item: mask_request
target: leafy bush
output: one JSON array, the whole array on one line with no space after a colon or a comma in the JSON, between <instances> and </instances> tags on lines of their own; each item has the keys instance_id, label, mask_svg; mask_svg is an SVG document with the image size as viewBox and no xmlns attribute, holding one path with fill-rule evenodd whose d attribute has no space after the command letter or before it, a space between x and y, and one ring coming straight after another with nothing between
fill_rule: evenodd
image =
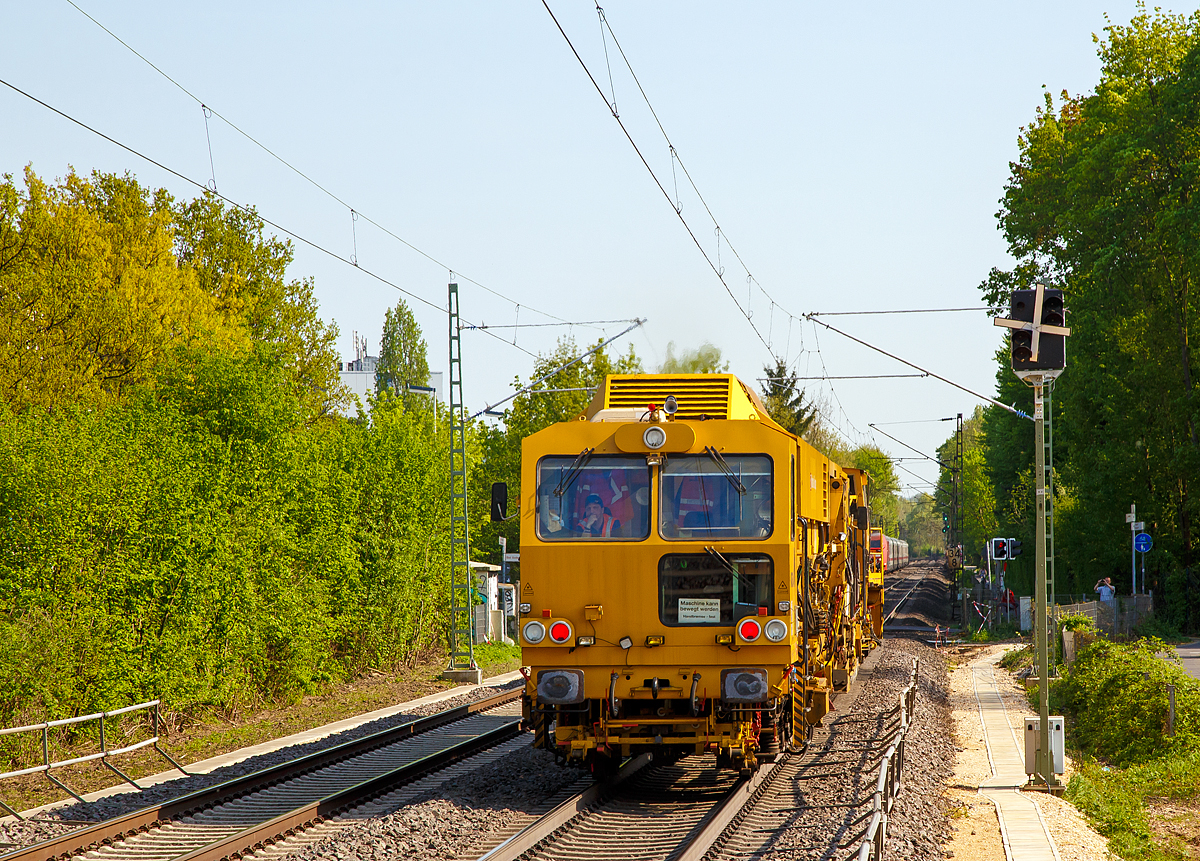
<instances>
[{"instance_id":1,"label":"leafy bush","mask_svg":"<svg viewBox=\"0 0 1200 861\"><path fill-rule=\"evenodd\" d=\"M1139 637L1145 638L1154 637L1169 642L1182 642L1187 639L1176 625L1162 614L1152 613L1134 628L1134 633Z\"/></svg>"},{"instance_id":2,"label":"leafy bush","mask_svg":"<svg viewBox=\"0 0 1200 861\"><path fill-rule=\"evenodd\" d=\"M1073 718L1075 740L1082 750L1120 766L1146 762L1156 757L1192 751L1200 740L1200 682L1187 676L1177 664L1159 656L1162 652L1174 657L1173 650L1161 641L1153 638L1120 645L1100 638L1081 649L1068 677L1053 687L1053 697L1058 706ZM1168 684L1175 685L1176 716L1174 736L1167 736Z\"/></svg>"},{"instance_id":3,"label":"leafy bush","mask_svg":"<svg viewBox=\"0 0 1200 861\"><path fill-rule=\"evenodd\" d=\"M1065 797L1085 813L1100 833L1111 840L1110 846L1121 858L1172 861L1182 855L1155 845L1145 805L1147 798L1188 799L1200 792L1200 751L1193 750L1181 755L1156 759L1125 769L1111 769L1092 759L1085 759L1067 784Z\"/></svg>"},{"instance_id":4,"label":"leafy bush","mask_svg":"<svg viewBox=\"0 0 1200 861\"><path fill-rule=\"evenodd\" d=\"M1065 661L1065 647L1062 635L1064 631L1071 631L1075 633L1075 646L1077 650L1098 638L1100 633L1094 621L1090 616L1082 614L1071 614L1062 616L1057 619L1057 635L1055 639L1056 652L1052 662L1057 666Z\"/></svg>"},{"instance_id":5,"label":"leafy bush","mask_svg":"<svg viewBox=\"0 0 1200 861\"><path fill-rule=\"evenodd\" d=\"M1037 660L1036 646L1031 643L1021 648L1008 650L1000 659L1000 666L1011 671L1017 670L1027 666L1032 666Z\"/></svg>"},{"instance_id":6,"label":"leafy bush","mask_svg":"<svg viewBox=\"0 0 1200 861\"><path fill-rule=\"evenodd\" d=\"M1066 614L1057 619L1058 625L1061 630L1082 631L1095 635L1099 634L1093 619L1089 616L1084 614Z\"/></svg>"},{"instance_id":7,"label":"leafy bush","mask_svg":"<svg viewBox=\"0 0 1200 861\"><path fill-rule=\"evenodd\" d=\"M992 626L973 633L970 638L971 642L979 643L998 642L1017 638L1021 636L1018 626L1012 623L996 622Z\"/></svg>"},{"instance_id":8,"label":"leafy bush","mask_svg":"<svg viewBox=\"0 0 1200 861\"><path fill-rule=\"evenodd\" d=\"M447 430L435 437L424 417L393 409L370 424L328 419L300 423L300 398L271 365L252 355L188 356L166 370L158 388L126 403L101 410L64 408L15 414L0 407L0 727L93 712L159 697L169 710L194 714L212 709L228 713L265 701L288 702L323 685L371 669L397 668L439 641L447 626L448 517Z\"/></svg>"}]
</instances>

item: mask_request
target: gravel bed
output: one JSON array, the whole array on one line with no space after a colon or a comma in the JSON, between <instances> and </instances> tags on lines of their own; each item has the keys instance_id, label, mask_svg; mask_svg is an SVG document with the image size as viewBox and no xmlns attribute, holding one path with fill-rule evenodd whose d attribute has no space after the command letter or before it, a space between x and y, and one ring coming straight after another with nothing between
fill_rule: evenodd
<instances>
[{"instance_id":1,"label":"gravel bed","mask_svg":"<svg viewBox=\"0 0 1200 861\"><path fill-rule=\"evenodd\" d=\"M857 699L827 720L828 735L813 741L823 749L804 766L796 759L791 773L775 783L759 808L803 807L812 809L777 814L766 830L758 819L746 821L741 831L757 832L730 839L718 853L718 857L804 859L829 858L830 845L849 841L865 824L849 825L867 806L853 810L829 806L869 798L883 747L862 748L878 738L899 691L907 685L913 655L919 658L917 707L908 737L904 785L889 822L886 859L930 861L945 858L942 846L950 831L943 791L944 769L954 758L947 693L946 666L940 653L915 640L889 639L879 651L874 672L864 680ZM548 798L580 778L577 770L558 767L547 752L523 748L478 770L429 790L400 811L342 829L327 839L288 856L290 861L381 861L400 858L430 861L437 859L476 857L496 842L493 835L521 817L541 812ZM836 851L839 859L851 850Z\"/></svg>"},{"instance_id":2,"label":"gravel bed","mask_svg":"<svg viewBox=\"0 0 1200 861\"><path fill-rule=\"evenodd\" d=\"M364 861L439 861L459 857L477 857L495 843L494 835L510 826L515 819L544 813L550 798L587 775L582 770L557 765L551 753L525 746L485 766L432 788L395 813L346 827L327 839L287 856L290 861L314 861L330 859Z\"/></svg>"},{"instance_id":3,"label":"gravel bed","mask_svg":"<svg viewBox=\"0 0 1200 861\"><path fill-rule=\"evenodd\" d=\"M949 687L946 663L941 652L914 640L894 639L889 643L894 649L918 657L918 686L914 722L907 738L903 787L889 820L884 860L912 859L916 861L931 861L945 857L943 847L952 832L949 817L949 805L944 796L945 779L953 766L956 754L952 736L953 720L949 700Z\"/></svg>"},{"instance_id":4,"label":"gravel bed","mask_svg":"<svg viewBox=\"0 0 1200 861\"><path fill-rule=\"evenodd\" d=\"M870 809L869 799L875 788L878 765L890 739L888 712L896 706L898 694L909 682L913 655L919 659L917 700L914 717L907 738L903 785L888 822L885 859L928 861L945 858L942 846L951 832L943 791L944 769L954 761L945 663L940 653L915 640L889 638L876 654L873 673L860 676L861 691L853 702L841 704L815 733L807 755L786 760L753 811L714 855L719 858L811 859L844 858L856 847L869 818L854 822Z\"/></svg>"},{"instance_id":5,"label":"gravel bed","mask_svg":"<svg viewBox=\"0 0 1200 861\"><path fill-rule=\"evenodd\" d=\"M503 686L480 687L443 701L416 707L408 711L380 719L307 743L288 746L222 767L206 774L180 777L151 786L140 792L132 791L105 797L95 801L60 807L40 814L36 822L23 822L12 819L0 822L0 852L50 839L87 824L114 818L147 806L164 803L193 792L382 731L412 720L485 698L498 692L524 686L524 680L518 679Z\"/></svg>"}]
</instances>

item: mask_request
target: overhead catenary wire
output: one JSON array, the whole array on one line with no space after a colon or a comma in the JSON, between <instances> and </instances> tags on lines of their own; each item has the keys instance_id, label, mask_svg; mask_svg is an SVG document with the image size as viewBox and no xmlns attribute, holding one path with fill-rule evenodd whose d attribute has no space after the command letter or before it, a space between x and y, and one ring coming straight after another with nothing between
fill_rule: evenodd
<instances>
[{"instance_id":1,"label":"overhead catenary wire","mask_svg":"<svg viewBox=\"0 0 1200 861\"><path fill-rule=\"evenodd\" d=\"M465 329L477 329L481 330L492 329L543 328L548 327L604 325L634 322L636 318L625 318L623 319L584 321L569 321L549 323L521 324L481 324L461 327Z\"/></svg>"},{"instance_id":2,"label":"overhead catenary wire","mask_svg":"<svg viewBox=\"0 0 1200 861\"><path fill-rule=\"evenodd\" d=\"M885 310L869 310L834 312L810 312L808 316L814 317L829 316L852 316L933 313L966 312L973 311L991 311L989 307L962 307L957 308L909 309Z\"/></svg>"},{"instance_id":3,"label":"overhead catenary wire","mask_svg":"<svg viewBox=\"0 0 1200 861\"><path fill-rule=\"evenodd\" d=\"M788 382L793 380L798 381L842 380L867 379L925 378L930 374L922 373L920 374L892 374L858 375L807 376L783 377L758 377L755 381L764 382Z\"/></svg>"},{"instance_id":4,"label":"overhead catenary wire","mask_svg":"<svg viewBox=\"0 0 1200 861\"><path fill-rule=\"evenodd\" d=\"M775 300L762 286L753 275L735 247L721 228L717 219L683 161L665 128L614 32L607 16L596 1L596 6L604 26L610 35L645 103L667 144L672 161L672 169L674 174L674 163L678 162L690 186L712 221L717 234L718 254L722 238L746 273L748 281L748 288L751 282L770 302L772 314L771 324L773 328L773 311L776 306L791 319L798 319ZM677 192L674 207L679 215L682 209ZM774 352L768 344L768 350L774 357Z\"/></svg>"},{"instance_id":5,"label":"overhead catenary wire","mask_svg":"<svg viewBox=\"0 0 1200 861\"><path fill-rule=\"evenodd\" d=\"M483 414L491 414L496 407L508 402L526 392L535 390L539 384L577 364L590 355L602 349L625 334L642 325L646 321L643 319L636 319L633 324L567 363L560 366L510 395L499 401L492 403L470 416L471 420Z\"/></svg>"},{"instance_id":6,"label":"overhead catenary wire","mask_svg":"<svg viewBox=\"0 0 1200 861\"><path fill-rule=\"evenodd\" d=\"M220 119L240 135L308 183L338 203L391 237L436 265L449 270L453 268L432 255L417 247L378 222L353 208L347 201L250 134L199 97L85 10L74 0L67 1L81 14L191 99L201 106L205 113L207 136L207 115L210 113ZM775 299L753 276L739 252L722 229L713 212L669 137L661 121L612 28L611 23L597 4L603 31L606 29L639 90L670 149L673 164L677 161L688 182L707 212L718 232L718 249L722 239L746 272L749 281L771 303L772 316L776 306L789 317L788 334L790 346L791 323L799 319ZM726 282L719 265L713 263L684 219L680 216L681 220L706 260L718 275L719 280L768 351L774 357L775 353L772 344L773 337L764 337L751 318L754 314L739 302ZM610 88L613 92L611 103L605 98L634 149L666 198L679 213L678 192L674 202L641 152L636 143L617 115L615 89L612 84L610 71ZM274 222L264 218L264 222L292 236L301 242L351 265L357 264L357 249L349 260L289 230ZM854 314L923 313L950 311L986 310L971 308L959 309L919 309L890 311L836 312L812 312L816 316L844 315ZM459 278L515 305L520 304L510 297L458 271ZM385 284L432 307L436 306L367 269L359 266L361 270ZM590 322L572 323L554 315L528 305L530 310L557 321L562 325L596 325ZM555 17L548 4L543 0L543 4L551 16L560 32L570 45L571 41ZM571 49L595 85L595 80L572 44ZM212 163L211 141L209 151L210 168L212 176L211 183L215 186L215 170ZM840 410L845 416L845 411L836 392L831 389ZM533 356L534 354L510 341L506 341L525 354ZM930 372L928 375L949 383L946 379ZM221 197L234 206L232 199ZM597 85L597 90L603 98L605 96ZM500 327L478 326L483 329ZM207 183L201 187L212 188ZM1007 409L1005 405L991 401ZM838 377L827 377L831 379L843 379ZM974 391L970 393L979 397ZM1020 411L1012 410L1020 415ZM157 165L165 169L164 165ZM855 426L854 431L859 432Z\"/></svg>"},{"instance_id":7,"label":"overhead catenary wire","mask_svg":"<svg viewBox=\"0 0 1200 861\"><path fill-rule=\"evenodd\" d=\"M443 269L454 272L460 280L465 281L489 293L515 305L522 304L508 296L462 273L403 238L351 205L345 200L278 154L205 102L81 7L73 0L66 0L70 5L186 95L202 107L205 113L205 129L208 136L208 115L215 116L259 149L336 202L411 250ZM526 304L529 310L565 324L571 324L562 318ZM208 139L210 166L212 161L211 139ZM215 192L215 167L211 187L205 185Z\"/></svg>"},{"instance_id":8,"label":"overhead catenary wire","mask_svg":"<svg viewBox=\"0 0 1200 861\"><path fill-rule=\"evenodd\" d=\"M828 387L836 402L839 410L850 426L860 437L859 442L861 444L864 435L850 419L833 386L830 384ZM823 355L820 349L819 338L814 326L814 342L817 348L816 352L821 364L822 370L828 382L829 376L828 371L826 367Z\"/></svg>"},{"instance_id":9,"label":"overhead catenary wire","mask_svg":"<svg viewBox=\"0 0 1200 861\"><path fill-rule=\"evenodd\" d=\"M938 483L929 481L925 477L918 474L898 463L893 458L893 465L919 480L921 484L936 487ZM912 486L911 482L908 483Z\"/></svg>"},{"instance_id":10,"label":"overhead catenary wire","mask_svg":"<svg viewBox=\"0 0 1200 861\"><path fill-rule=\"evenodd\" d=\"M876 422L873 424L877 426L884 425L911 424L922 423L938 423L948 421L954 421L955 417L954 416L936 419L916 420L907 420L887 422Z\"/></svg>"},{"instance_id":11,"label":"overhead catenary wire","mask_svg":"<svg viewBox=\"0 0 1200 861\"><path fill-rule=\"evenodd\" d=\"M871 423L869 426L880 433L897 443L914 452L923 458L934 462L947 469L951 469L951 467L941 461L940 459L930 456L897 438L879 429L875 424Z\"/></svg>"},{"instance_id":12,"label":"overhead catenary wire","mask_svg":"<svg viewBox=\"0 0 1200 861\"><path fill-rule=\"evenodd\" d=\"M233 200L225 195L104 133L49 104L4 79L0 79L1 84L82 128L108 141L118 147L187 183L215 196L240 211L253 215L280 232L284 233L309 247L360 271L405 295L441 313L445 313L446 309L425 298L402 287L379 274L348 259L310 239L264 216L252 208ZM537 355L484 329L485 334L536 359Z\"/></svg>"},{"instance_id":13,"label":"overhead catenary wire","mask_svg":"<svg viewBox=\"0 0 1200 861\"><path fill-rule=\"evenodd\" d=\"M975 391L949 379L926 369L861 339L842 331L823 321L811 315L807 315L808 319L832 331L910 367L923 372L954 387L1023 418L1033 420L1031 416L1013 406L1005 404L1000 401Z\"/></svg>"},{"instance_id":14,"label":"overhead catenary wire","mask_svg":"<svg viewBox=\"0 0 1200 861\"><path fill-rule=\"evenodd\" d=\"M683 215L681 208L677 208L670 195L647 160L626 126L608 100L602 89L554 14L546 0L542 0L543 5L597 92L604 101L629 142L664 197L672 207L681 223L708 264L736 306L771 356L775 356L772 348L734 294L725 280L723 273L705 249Z\"/></svg>"}]
</instances>

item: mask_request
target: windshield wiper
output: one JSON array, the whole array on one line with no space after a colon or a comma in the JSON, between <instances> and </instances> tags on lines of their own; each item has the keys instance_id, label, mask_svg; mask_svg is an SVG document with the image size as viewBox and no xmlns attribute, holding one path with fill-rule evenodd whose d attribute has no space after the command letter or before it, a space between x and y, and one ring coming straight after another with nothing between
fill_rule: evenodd
<instances>
[{"instance_id":1,"label":"windshield wiper","mask_svg":"<svg viewBox=\"0 0 1200 861\"><path fill-rule=\"evenodd\" d=\"M712 546L704 546L705 552L736 578L742 587L749 592L753 591L753 586L748 577L737 569L732 562Z\"/></svg>"},{"instance_id":2,"label":"windshield wiper","mask_svg":"<svg viewBox=\"0 0 1200 861\"><path fill-rule=\"evenodd\" d=\"M746 488L734 473L732 469L720 453L713 446L706 446L704 450L717 465L740 495L746 494Z\"/></svg>"},{"instance_id":3,"label":"windshield wiper","mask_svg":"<svg viewBox=\"0 0 1200 861\"><path fill-rule=\"evenodd\" d=\"M571 485L579 473L586 465L594 454L595 448L585 448L575 459L571 466L563 473L557 486L554 491L554 495L561 498Z\"/></svg>"}]
</instances>

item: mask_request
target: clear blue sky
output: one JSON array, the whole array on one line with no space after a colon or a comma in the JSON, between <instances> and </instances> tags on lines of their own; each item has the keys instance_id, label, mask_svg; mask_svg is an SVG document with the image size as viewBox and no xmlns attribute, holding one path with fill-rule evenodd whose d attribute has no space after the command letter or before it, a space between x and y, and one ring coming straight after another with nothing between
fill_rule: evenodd
<instances>
[{"instance_id":1,"label":"clear blue sky","mask_svg":"<svg viewBox=\"0 0 1200 861\"><path fill-rule=\"evenodd\" d=\"M212 168L202 108L64 0L8 4L0 77L188 176L217 183L220 192L321 245L443 308L450 268L512 299L507 302L461 279L463 316L491 324L548 322L535 308L571 321L645 316L649 323L627 339L652 370L672 340L681 348L714 342L747 381L759 377L770 357L663 198L540 2L164 4L129 0L75 0L85 10L204 102L366 216L439 261L433 263L361 219L353 229L349 210L287 169L215 116L208 121ZM1009 263L994 217L1021 126L1032 118L1044 91L1090 91L1100 74L1092 34L1133 15L1133 2L845 4L612 1L604 11L668 133L728 239L776 305L749 289L754 324L803 376L906 373L908 369L811 324L787 319L811 311L979 306L977 286L991 267ZM75 170L133 171L143 183L191 197L196 189L0 87L0 171L18 174L27 163L48 178ZM830 421L854 442L871 441L870 421L929 454L950 433L951 423L897 424L971 413L978 400L932 379L807 382L828 407ZM992 393L1000 334L983 312L829 319L835 325L979 391ZM291 276L314 278L323 316L338 323L342 355L350 355L356 330L376 350L384 311L399 298L393 288L299 243ZM472 410L503 397L533 366L529 354L476 332L464 334L465 397ZM607 43L618 110L656 173L674 195L670 153L611 41ZM556 0L549 5L606 91L610 76L594 3ZM446 367L446 316L429 306L411 303L427 336L433 370ZM679 175L683 213L714 260L717 253L713 224ZM723 241L719 251L729 288L747 305L747 276ZM519 329L517 345L535 353L551 349L562 328ZM570 329L581 343L621 329L610 325ZM935 465L905 461L903 465L931 482ZM873 440L897 457L912 454L878 434Z\"/></svg>"}]
</instances>

